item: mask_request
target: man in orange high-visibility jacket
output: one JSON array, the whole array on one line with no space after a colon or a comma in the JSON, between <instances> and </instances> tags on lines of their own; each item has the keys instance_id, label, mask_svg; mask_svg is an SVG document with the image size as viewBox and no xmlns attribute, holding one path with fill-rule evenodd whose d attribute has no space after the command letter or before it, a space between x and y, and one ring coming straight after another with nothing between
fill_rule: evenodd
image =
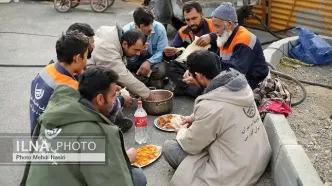
<instances>
[{"instance_id":1,"label":"man in orange high-visibility jacket","mask_svg":"<svg viewBox=\"0 0 332 186\"><path fill-rule=\"evenodd\" d=\"M78 82L74 75L75 74L80 74L87 61L88 52L89 38L79 31L75 30L63 35L58 39L56 43L56 47L57 57L59 62L53 63L46 66L33 80L31 84L31 90L29 110L30 110L30 118L31 136L36 126L37 120L41 114L45 111L49 100L53 93L56 87L61 84L65 84L71 87L76 90L78 89Z\"/></svg>"},{"instance_id":2,"label":"man in orange high-visibility jacket","mask_svg":"<svg viewBox=\"0 0 332 186\"><path fill-rule=\"evenodd\" d=\"M195 43L198 45L203 47L208 45L211 41L211 37L206 37L207 36L212 33L214 29L212 24L212 20L203 18L203 13L201 5L195 1L189 1L184 4L183 9L184 18L187 25L180 28L172 42L171 46L177 48L183 47L185 48L195 40L195 36L201 38ZM174 85L171 90L176 95L185 95L193 97L196 97L201 94L203 89L193 84L188 84L183 81L183 75L187 69L187 65L185 64L174 61L181 53L176 51L176 49L168 47L164 49L164 59L169 62L168 73L167 75ZM215 45L211 45L211 51L216 51L217 49L216 43ZM205 37L200 37L204 35Z\"/></svg>"},{"instance_id":3,"label":"man in orange high-visibility jacket","mask_svg":"<svg viewBox=\"0 0 332 186\"><path fill-rule=\"evenodd\" d=\"M245 28L241 26L237 26L237 16L235 8L233 4L229 3L222 3L218 8L213 11L212 16L212 20L214 28L216 35L212 34L209 36L215 37L210 40L216 41L218 46L219 46L221 62L220 66L221 70L226 70L230 68L236 69L242 73L246 76L248 82L252 89L255 89L261 81L262 82L267 76L269 71L263 52L261 45L257 37Z\"/></svg>"},{"instance_id":4,"label":"man in orange high-visibility jacket","mask_svg":"<svg viewBox=\"0 0 332 186\"><path fill-rule=\"evenodd\" d=\"M212 43L216 43L219 47L220 62L218 67L221 71L226 70L233 68L244 74L251 88L255 89L261 81L262 82L267 76L269 71L263 52L262 48L258 39L255 35L250 32L245 28L237 25L237 16L235 8L233 4L229 3L222 3L218 8L213 11L212 16L212 21L214 28L214 33L210 34L211 39ZM187 71L184 76L184 80L189 84L193 83L192 78L188 75Z\"/></svg>"}]
</instances>

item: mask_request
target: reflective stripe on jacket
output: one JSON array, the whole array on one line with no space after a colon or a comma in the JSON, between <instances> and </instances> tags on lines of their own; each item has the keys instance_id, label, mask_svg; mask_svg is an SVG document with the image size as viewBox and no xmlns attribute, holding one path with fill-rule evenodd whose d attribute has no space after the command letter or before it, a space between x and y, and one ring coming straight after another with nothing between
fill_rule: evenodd
<instances>
[{"instance_id":1,"label":"reflective stripe on jacket","mask_svg":"<svg viewBox=\"0 0 332 186\"><path fill-rule=\"evenodd\" d=\"M221 56L223 60L229 60L233 54L233 49L235 45L240 44L244 44L251 48L253 50L256 43L257 37L246 29L244 27L240 26L234 37L231 42L227 47L228 48L220 47L220 58Z\"/></svg>"},{"instance_id":2,"label":"reflective stripe on jacket","mask_svg":"<svg viewBox=\"0 0 332 186\"><path fill-rule=\"evenodd\" d=\"M52 63L54 64L47 65L34 79L31 84L31 90L29 110L30 110L30 122L31 134L35 127L38 118L45 110L49 100L55 88L60 84L65 84L77 90L78 88L78 81L66 70L58 63Z\"/></svg>"},{"instance_id":3,"label":"reflective stripe on jacket","mask_svg":"<svg viewBox=\"0 0 332 186\"><path fill-rule=\"evenodd\" d=\"M237 26L234 30L227 42L223 45L225 46L219 48L220 52L219 52L221 59L221 69L226 70L230 68L234 68L236 69L245 75L249 84L252 89L255 89L258 85L261 82L267 77L269 70L265 60L264 54L260 43L257 37L242 26Z\"/></svg>"},{"instance_id":4,"label":"reflective stripe on jacket","mask_svg":"<svg viewBox=\"0 0 332 186\"><path fill-rule=\"evenodd\" d=\"M30 104L29 108L30 112L30 124L31 134L32 134L37 122L37 120L39 117L45 110L48 104L49 100L53 93L56 87L61 84L64 84L69 86L78 91L78 86L79 84L76 78L70 74L67 70L60 65L61 64L57 62L47 65L35 78L31 84L31 89ZM117 97L115 102L110 110L110 114L114 115L119 111L122 106L119 97Z\"/></svg>"}]
</instances>

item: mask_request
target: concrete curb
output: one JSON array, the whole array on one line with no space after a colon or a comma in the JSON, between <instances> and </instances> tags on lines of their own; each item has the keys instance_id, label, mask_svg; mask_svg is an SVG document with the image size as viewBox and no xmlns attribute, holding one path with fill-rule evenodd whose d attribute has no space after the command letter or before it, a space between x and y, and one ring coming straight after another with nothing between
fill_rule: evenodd
<instances>
[{"instance_id":1,"label":"concrete curb","mask_svg":"<svg viewBox=\"0 0 332 186\"><path fill-rule=\"evenodd\" d=\"M284 115L276 114L267 114L264 119L264 123L268 135L272 150L272 157L270 163L273 177L277 186L324 186L324 185L313 165L304 150L302 146L297 143L296 137L287 120ZM266 61L276 67L279 63L281 58L284 54L288 55L288 44L290 41L293 45L298 38L296 35L295 37L291 37L272 43L268 48L264 50Z\"/></svg>"},{"instance_id":2,"label":"concrete curb","mask_svg":"<svg viewBox=\"0 0 332 186\"><path fill-rule=\"evenodd\" d=\"M297 143L296 137L293 131L290 127L288 122L284 115L274 114L267 114L264 120L264 124L268 135L272 150L272 157L270 163L272 170L273 177L277 186L323 186L323 182L321 180L319 176L305 152L302 146Z\"/></svg>"}]
</instances>

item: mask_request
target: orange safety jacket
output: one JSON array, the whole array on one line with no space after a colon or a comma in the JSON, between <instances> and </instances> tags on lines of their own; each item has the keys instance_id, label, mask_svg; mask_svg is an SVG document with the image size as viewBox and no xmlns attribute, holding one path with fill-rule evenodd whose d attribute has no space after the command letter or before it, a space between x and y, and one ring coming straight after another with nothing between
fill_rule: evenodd
<instances>
[{"instance_id":1,"label":"orange safety jacket","mask_svg":"<svg viewBox=\"0 0 332 186\"><path fill-rule=\"evenodd\" d=\"M178 31L174 39L173 40L172 46L177 48L182 47L186 48L186 47L194 41L195 37L195 36L192 30L186 25L186 26L181 27ZM202 35L208 34L214 32L214 28L212 24L212 21L213 20L204 18L202 25Z\"/></svg>"},{"instance_id":2,"label":"orange safety jacket","mask_svg":"<svg viewBox=\"0 0 332 186\"><path fill-rule=\"evenodd\" d=\"M230 68L234 68L245 75L251 88L254 89L258 86L258 84L264 80L268 74L269 70L265 60L264 54L261 46L259 41L257 37L245 28L241 26L237 26L234 30L227 42L223 45L225 46L219 48L220 52L221 61L220 66L221 70L226 70Z\"/></svg>"},{"instance_id":3,"label":"orange safety jacket","mask_svg":"<svg viewBox=\"0 0 332 186\"><path fill-rule=\"evenodd\" d=\"M46 66L34 79L31 84L31 90L29 110L30 110L30 120L31 134L32 134L37 122L38 117L45 111L47 105L49 100L53 93L56 87L61 84L65 84L77 90L78 88L78 81L64 68L58 63L54 63Z\"/></svg>"},{"instance_id":4,"label":"orange safety jacket","mask_svg":"<svg viewBox=\"0 0 332 186\"><path fill-rule=\"evenodd\" d=\"M233 54L233 49L235 45L239 44L243 44L249 47L253 50L256 43L257 37L242 26L239 26L237 31L229 45L226 46L228 47L219 47L220 51L220 57L224 60L229 60Z\"/></svg>"}]
</instances>

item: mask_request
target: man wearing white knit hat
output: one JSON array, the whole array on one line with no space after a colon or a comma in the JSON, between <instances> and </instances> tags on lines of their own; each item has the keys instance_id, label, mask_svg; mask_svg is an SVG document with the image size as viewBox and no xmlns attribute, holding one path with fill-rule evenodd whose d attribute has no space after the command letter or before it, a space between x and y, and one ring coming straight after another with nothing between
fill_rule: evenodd
<instances>
[{"instance_id":1,"label":"man wearing white knit hat","mask_svg":"<svg viewBox=\"0 0 332 186\"><path fill-rule=\"evenodd\" d=\"M257 37L242 26L238 26L238 20L235 7L232 3L223 3L214 10L211 16L215 34L210 34L211 40L211 44L217 44L219 48L219 53L221 61L221 70L226 70L230 68L236 69L245 75L251 88L254 89L256 88L258 84L264 80L268 74L268 67L265 61L265 59L261 45ZM184 76L188 83L192 77L189 77L187 73Z\"/></svg>"}]
</instances>

